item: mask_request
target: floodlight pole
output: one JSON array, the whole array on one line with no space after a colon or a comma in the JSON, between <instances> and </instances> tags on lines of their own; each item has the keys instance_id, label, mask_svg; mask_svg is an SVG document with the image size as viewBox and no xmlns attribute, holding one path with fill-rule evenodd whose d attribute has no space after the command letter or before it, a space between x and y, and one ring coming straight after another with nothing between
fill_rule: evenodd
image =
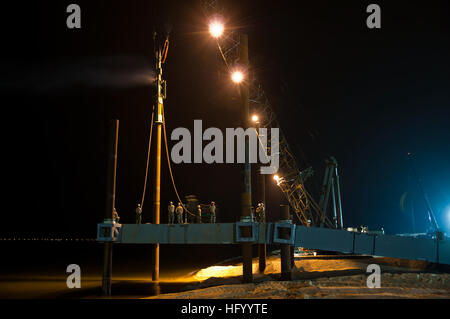
<instances>
[{"instance_id":1,"label":"floodlight pole","mask_svg":"<svg viewBox=\"0 0 450 319\"><path fill-rule=\"evenodd\" d=\"M239 63L244 69L243 71L247 74L247 78L240 83L241 100L242 104L240 114L242 127L245 131L249 126L249 91L248 68L249 64L248 55L248 37L245 33L240 35L239 56ZM241 220L248 220L251 215L251 165L249 159L249 142L248 137L245 137L245 162L242 169L243 179L243 185L241 197ZM252 263L252 243L242 243L243 269L243 282L253 282ZM250 236L250 234L243 233L243 236Z\"/></svg>"},{"instance_id":2,"label":"floodlight pole","mask_svg":"<svg viewBox=\"0 0 450 319\"><path fill-rule=\"evenodd\" d=\"M263 165L259 164L257 172L257 204L262 203L264 206L264 213L259 221L261 227L266 227L266 209L265 186L265 182L266 174L262 174L261 169ZM259 273L264 273L266 266L266 243L258 245L259 269ZM259 141L261 137L260 134L260 121L255 121L256 126L255 130ZM258 142L259 147L262 147L262 143ZM267 152L267 149L263 150Z\"/></svg>"}]
</instances>

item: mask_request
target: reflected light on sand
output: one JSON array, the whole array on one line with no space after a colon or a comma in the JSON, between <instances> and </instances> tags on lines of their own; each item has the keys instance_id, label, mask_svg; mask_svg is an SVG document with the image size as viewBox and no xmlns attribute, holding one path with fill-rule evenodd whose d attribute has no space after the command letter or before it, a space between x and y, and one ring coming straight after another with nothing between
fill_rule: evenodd
<instances>
[{"instance_id":1,"label":"reflected light on sand","mask_svg":"<svg viewBox=\"0 0 450 319\"><path fill-rule=\"evenodd\" d=\"M194 275L194 278L198 280L205 280L212 277L216 277L223 278L228 277L241 276L242 274L242 265L240 266L212 266L201 270Z\"/></svg>"}]
</instances>

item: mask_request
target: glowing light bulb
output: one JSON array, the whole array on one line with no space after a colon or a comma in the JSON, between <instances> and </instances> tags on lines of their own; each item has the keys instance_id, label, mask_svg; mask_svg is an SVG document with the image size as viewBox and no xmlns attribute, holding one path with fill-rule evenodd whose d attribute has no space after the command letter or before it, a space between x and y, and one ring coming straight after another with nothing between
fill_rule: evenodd
<instances>
[{"instance_id":1,"label":"glowing light bulb","mask_svg":"<svg viewBox=\"0 0 450 319\"><path fill-rule=\"evenodd\" d=\"M232 77L233 82L238 83L242 82L244 77L243 73L240 71L235 71L233 72L231 77Z\"/></svg>"},{"instance_id":2,"label":"glowing light bulb","mask_svg":"<svg viewBox=\"0 0 450 319\"><path fill-rule=\"evenodd\" d=\"M218 38L222 35L224 30L224 24L218 21L212 21L209 26L209 30L211 34L214 38Z\"/></svg>"}]
</instances>

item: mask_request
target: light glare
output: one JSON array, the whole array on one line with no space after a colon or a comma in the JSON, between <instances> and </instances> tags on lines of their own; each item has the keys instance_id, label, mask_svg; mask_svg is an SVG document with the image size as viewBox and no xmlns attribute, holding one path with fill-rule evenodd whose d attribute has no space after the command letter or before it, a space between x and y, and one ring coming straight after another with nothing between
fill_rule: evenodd
<instances>
[{"instance_id":1,"label":"light glare","mask_svg":"<svg viewBox=\"0 0 450 319\"><path fill-rule=\"evenodd\" d=\"M234 71L232 74L232 78L233 82L238 83L242 82L242 81L244 77L242 72L240 71Z\"/></svg>"},{"instance_id":2,"label":"light glare","mask_svg":"<svg viewBox=\"0 0 450 319\"><path fill-rule=\"evenodd\" d=\"M445 215L447 215L443 218L445 218L446 225L448 230L449 229L450 231L450 205L448 205L445 210Z\"/></svg>"},{"instance_id":3,"label":"light glare","mask_svg":"<svg viewBox=\"0 0 450 319\"><path fill-rule=\"evenodd\" d=\"M219 38L222 34L224 30L224 25L221 23L217 21L212 21L214 22L210 23L209 30L211 34L214 38Z\"/></svg>"},{"instance_id":4,"label":"light glare","mask_svg":"<svg viewBox=\"0 0 450 319\"><path fill-rule=\"evenodd\" d=\"M242 266L212 266L201 270L193 276L197 280L205 280L212 277L221 278L238 276L242 275Z\"/></svg>"}]
</instances>

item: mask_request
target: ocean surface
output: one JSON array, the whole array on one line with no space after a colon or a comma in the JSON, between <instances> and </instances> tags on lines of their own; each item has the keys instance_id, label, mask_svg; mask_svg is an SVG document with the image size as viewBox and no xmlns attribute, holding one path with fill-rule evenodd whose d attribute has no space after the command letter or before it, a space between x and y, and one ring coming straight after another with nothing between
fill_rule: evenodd
<instances>
[{"instance_id":1,"label":"ocean surface","mask_svg":"<svg viewBox=\"0 0 450 319\"><path fill-rule=\"evenodd\" d=\"M1 258L0 273L0 298L28 298L101 297L100 291L103 268L103 245L94 241L30 241L17 240L13 241L0 241ZM113 297L143 297L159 293L176 292L186 290L189 284L185 279L199 270L222 262L231 259L239 260L241 255L241 245L160 245L160 283L158 287L151 282L152 270L151 245L130 245L116 244L113 248ZM80 265L82 289L68 289L66 283L67 278L70 274L65 271L70 264ZM258 256L255 246L254 257Z\"/></svg>"}]
</instances>

